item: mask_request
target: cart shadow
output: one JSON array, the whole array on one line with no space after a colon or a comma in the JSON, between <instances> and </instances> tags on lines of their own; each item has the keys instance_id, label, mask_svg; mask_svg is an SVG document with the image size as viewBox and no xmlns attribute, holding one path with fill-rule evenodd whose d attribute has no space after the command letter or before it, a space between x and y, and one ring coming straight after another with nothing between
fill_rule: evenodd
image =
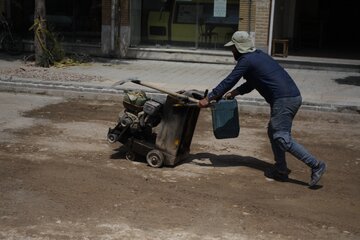
<instances>
[{"instance_id":1,"label":"cart shadow","mask_svg":"<svg viewBox=\"0 0 360 240\"><path fill-rule=\"evenodd\" d=\"M110 159L120 159L124 158L125 160L125 155L127 150L126 149L123 145L119 145L118 147L112 149L113 153L110 155Z\"/></svg>"},{"instance_id":2,"label":"cart shadow","mask_svg":"<svg viewBox=\"0 0 360 240\"><path fill-rule=\"evenodd\" d=\"M199 166L210 167L227 167L242 166L252 168L260 171L265 174L265 170L273 166L274 165L264 161L253 157L247 156L243 156L231 154L225 155L218 155L210 153L198 153L196 154L191 154L181 163L190 163L195 164ZM304 186L308 186L308 183L298 180L289 178L286 182L290 183ZM210 161L210 164L208 161L204 161L205 159Z\"/></svg>"},{"instance_id":3,"label":"cart shadow","mask_svg":"<svg viewBox=\"0 0 360 240\"><path fill-rule=\"evenodd\" d=\"M114 152L110 155L110 159L116 160L120 160L129 161L126 158L126 154L128 151L128 149L124 146L122 145L117 148L113 149ZM137 155L135 159L131 160L131 161L135 162L139 162L146 163L146 161L145 157Z\"/></svg>"}]
</instances>

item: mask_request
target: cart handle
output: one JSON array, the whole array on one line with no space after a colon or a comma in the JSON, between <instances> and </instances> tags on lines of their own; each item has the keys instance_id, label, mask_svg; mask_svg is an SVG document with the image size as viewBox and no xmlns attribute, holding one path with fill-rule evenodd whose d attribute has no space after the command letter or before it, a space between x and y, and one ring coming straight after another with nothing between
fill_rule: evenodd
<instances>
[{"instance_id":1,"label":"cart handle","mask_svg":"<svg viewBox=\"0 0 360 240\"><path fill-rule=\"evenodd\" d=\"M130 79L132 83L133 83L144 86L154 89L159 91L170 95L175 97L179 98L184 101L189 101L196 104L200 101L199 100L182 94L170 91L162 88L153 84L149 83L145 83L140 80L136 79Z\"/></svg>"}]
</instances>

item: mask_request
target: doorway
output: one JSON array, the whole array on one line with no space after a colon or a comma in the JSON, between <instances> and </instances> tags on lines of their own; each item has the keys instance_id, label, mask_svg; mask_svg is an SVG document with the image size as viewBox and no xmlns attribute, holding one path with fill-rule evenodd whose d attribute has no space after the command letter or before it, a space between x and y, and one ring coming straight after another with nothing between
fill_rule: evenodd
<instances>
[{"instance_id":1,"label":"doorway","mask_svg":"<svg viewBox=\"0 0 360 240\"><path fill-rule=\"evenodd\" d=\"M343 1L335 0L276 0L274 19L274 28L273 32L274 38L282 38L289 39L289 54L293 55L317 57L339 58L352 59L360 59L360 49L359 45L360 39L356 33L359 20L360 2L356 0Z\"/></svg>"}]
</instances>

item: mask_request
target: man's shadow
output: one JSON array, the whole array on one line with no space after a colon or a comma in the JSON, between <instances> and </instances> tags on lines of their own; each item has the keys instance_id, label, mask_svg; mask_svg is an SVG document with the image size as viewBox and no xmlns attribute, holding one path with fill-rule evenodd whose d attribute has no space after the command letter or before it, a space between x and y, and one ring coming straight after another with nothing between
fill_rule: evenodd
<instances>
[{"instance_id":1,"label":"man's shadow","mask_svg":"<svg viewBox=\"0 0 360 240\"><path fill-rule=\"evenodd\" d=\"M189 154L181 161L177 163L174 167L181 165L185 163L190 163L205 167L231 167L242 166L252 168L260 171L265 174L265 170L272 167L274 165L259 159L253 157L247 156L233 155L235 154L220 155L212 154L214 153L202 152L204 153ZM125 146L121 146L113 151L116 151L111 155L110 159L125 159L126 153L128 151ZM308 186L308 184L302 181L290 178L285 182L287 182L304 186ZM142 162L146 163L145 157L141 156L136 156L136 159L132 161ZM206 161L202 161L202 159L209 159L210 163Z\"/></svg>"},{"instance_id":2,"label":"man's shadow","mask_svg":"<svg viewBox=\"0 0 360 240\"><path fill-rule=\"evenodd\" d=\"M242 166L252 168L260 171L265 174L265 170L272 167L274 165L264 161L253 157L247 156L233 155L235 154L219 155L205 152L203 153L191 154L181 163L190 163L206 167L232 167L237 166L241 167ZM306 182L290 178L286 182L287 182L304 186L309 186ZM206 161L201 161L201 159L207 159L211 162L209 163Z\"/></svg>"}]
</instances>

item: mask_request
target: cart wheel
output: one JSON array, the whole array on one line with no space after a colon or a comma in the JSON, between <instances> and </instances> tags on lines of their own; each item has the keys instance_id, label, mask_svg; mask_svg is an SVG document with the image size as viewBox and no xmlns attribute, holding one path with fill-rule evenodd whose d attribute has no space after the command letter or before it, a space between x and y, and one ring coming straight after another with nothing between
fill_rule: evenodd
<instances>
[{"instance_id":1,"label":"cart wheel","mask_svg":"<svg viewBox=\"0 0 360 240\"><path fill-rule=\"evenodd\" d=\"M130 151L128 152L126 152L125 157L126 159L130 161L134 161L136 157L135 153Z\"/></svg>"},{"instance_id":2,"label":"cart wheel","mask_svg":"<svg viewBox=\"0 0 360 240\"><path fill-rule=\"evenodd\" d=\"M108 142L111 143L115 143L118 139L118 135L114 134L108 134L107 137Z\"/></svg>"},{"instance_id":3,"label":"cart wheel","mask_svg":"<svg viewBox=\"0 0 360 240\"><path fill-rule=\"evenodd\" d=\"M148 163L151 167L158 168L162 167L162 166L164 162L164 156L160 151L156 150L152 150L147 154L146 159Z\"/></svg>"}]
</instances>

